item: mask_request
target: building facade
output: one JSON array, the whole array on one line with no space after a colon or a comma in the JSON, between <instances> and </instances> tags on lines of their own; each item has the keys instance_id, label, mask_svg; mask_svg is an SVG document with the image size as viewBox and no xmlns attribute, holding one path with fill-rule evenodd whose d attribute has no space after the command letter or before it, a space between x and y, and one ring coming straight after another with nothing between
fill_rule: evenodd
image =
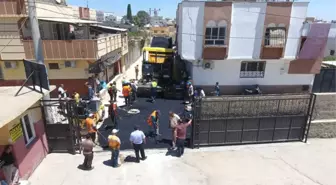
<instances>
[{"instance_id":1,"label":"building facade","mask_svg":"<svg viewBox=\"0 0 336 185\"><path fill-rule=\"evenodd\" d=\"M13 152L15 160L15 164L19 171L20 179L28 179L29 177L46 156L49 149L46 136L42 111L39 100L43 97L43 95L25 87L20 91L19 96L15 96L16 92L19 90L20 86L16 86L14 87L0 87L0 98L2 102L9 106L4 106L0 109L3 114L0 120L0 154L2 154L5 146L9 144L13 146ZM4 176L1 170L0 171L0 176ZM48 91L44 90L44 93L49 93ZM51 87L51 89L55 89L55 87Z\"/></svg>"},{"instance_id":2,"label":"building facade","mask_svg":"<svg viewBox=\"0 0 336 185\"><path fill-rule=\"evenodd\" d=\"M87 87L84 85L91 76L98 74L99 80L109 81L116 75L122 72L125 67L125 59L128 52L128 39L127 30L99 25L96 11L87 8L70 6L53 2L36 1L36 14L39 20L40 33L42 40L45 63L48 70L48 75L51 85L58 85L63 84L70 94L75 90L82 94L87 94ZM0 24L4 29L0 29L0 51L1 55L0 62L0 86L9 86L21 85L27 77L24 70L23 59L30 60L35 60L30 24L27 14L26 6L22 6L22 11L14 10L10 13L0 8L0 20L8 25ZM100 71L90 72L90 68L94 68L97 65L101 66ZM4 3L19 2L15 1L5 0Z\"/></svg>"},{"instance_id":3,"label":"building facade","mask_svg":"<svg viewBox=\"0 0 336 185\"><path fill-rule=\"evenodd\" d=\"M304 42L304 31L308 2L243 2L183 1L178 5L177 14L177 41L178 53L182 59L187 61L187 68L195 86L200 86L209 92L214 91L214 86L217 81L221 87L221 94L240 94L245 87L258 84L264 93L290 93L306 91L312 86L315 74L317 73L322 61L320 56L324 50L329 31L328 25L323 28L319 46L313 46L312 42ZM298 60L302 49L309 50L315 47L321 47L308 60L304 55L302 60ZM312 30L307 30L307 36ZM313 35L309 40L315 39Z\"/></svg>"}]
</instances>

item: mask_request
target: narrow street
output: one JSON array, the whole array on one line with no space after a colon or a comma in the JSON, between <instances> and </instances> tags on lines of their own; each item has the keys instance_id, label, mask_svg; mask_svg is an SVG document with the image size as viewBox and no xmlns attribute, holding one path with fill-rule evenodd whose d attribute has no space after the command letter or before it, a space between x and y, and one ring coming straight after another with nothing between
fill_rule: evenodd
<instances>
[{"instance_id":1,"label":"narrow street","mask_svg":"<svg viewBox=\"0 0 336 185\"><path fill-rule=\"evenodd\" d=\"M184 157L178 158L171 156L166 156L166 150L147 150L146 152L148 159L140 164L132 163L124 163L120 168L116 169L109 166L110 152L106 151L95 153L93 164L95 168L91 171L84 171L77 169L77 166L83 162L83 155L55 154L49 154L35 171L29 180L32 185L84 185L111 184L134 185L168 185L172 184L187 185L268 185L334 185L336 173L336 139L310 139L308 144L298 142L290 143L235 146L202 148L198 149L187 149ZM133 155L133 151L121 151L121 156Z\"/></svg>"}]
</instances>

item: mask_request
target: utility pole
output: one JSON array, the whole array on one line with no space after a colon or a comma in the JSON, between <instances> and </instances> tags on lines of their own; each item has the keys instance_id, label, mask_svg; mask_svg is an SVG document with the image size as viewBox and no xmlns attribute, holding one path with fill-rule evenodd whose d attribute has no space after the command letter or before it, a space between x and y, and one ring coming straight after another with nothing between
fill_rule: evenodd
<instances>
[{"instance_id":1,"label":"utility pole","mask_svg":"<svg viewBox=\"0 0 336 185\"><path fill-rule=\"evenodd\" d=\"M36 7L35 0L28 0L29 19L30 21L32 35L34 48L34 52L35 58L37 63L44 63L43 50L42 46L42 42L40 34L39 26L38 21L36 14Z\"/></svg>"},{"instance_id":2,"label":"utility pole","mask_svg":"<svg viewBox=\"0 0 336 185\"><path fill-rule=\"evenodd\" d=\"M29 18L31 27L31 31L33 40L34 50L35 60L36 62L44 65L44 61L42 40L40 34L38 19L36 15L36 7L35 0L28 0L28 4ZM45 124L50 123L51 123L51 118L49 114L49 110L48 106L44 106L44 114L46 122ZM50 97L48 93L47 95L43 95L43 100L50 100ZM42 105L48 105L48 103L47 102L43 102ZM47 79L48 81L48 90L50 90L49 83L49 79ZM48 72L46 69L46 73L48 74Z\"/></svg>"}]
</instances>

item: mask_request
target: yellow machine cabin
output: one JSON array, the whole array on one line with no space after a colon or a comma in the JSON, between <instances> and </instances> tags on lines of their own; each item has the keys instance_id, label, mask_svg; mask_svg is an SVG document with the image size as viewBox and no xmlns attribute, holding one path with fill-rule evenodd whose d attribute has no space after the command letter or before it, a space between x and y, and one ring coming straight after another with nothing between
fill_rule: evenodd
<instances>
[{"instance_id":1,"label":"yellow machine cabin","mask_svg":"<svg viewBox=\"0 0 336 185\"><path fill-rule=\"evenodd\" d=\"M143 61L146 63L157 64L161 64L165 63L165 61L172 59L172 58L174 54L174 50L172 49L163 48L155 47L144 47L143 50Z\"/></svg>"}]
</instances>

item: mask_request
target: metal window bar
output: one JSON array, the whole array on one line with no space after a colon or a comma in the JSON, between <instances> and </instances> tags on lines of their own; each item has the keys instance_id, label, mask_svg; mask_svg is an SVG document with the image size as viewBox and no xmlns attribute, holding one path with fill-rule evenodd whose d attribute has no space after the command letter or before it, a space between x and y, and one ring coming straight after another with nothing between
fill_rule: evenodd
<instances>
[{"instance_id":1,"label":"metal window bar","mask_svg":"<svg viewBox=\"0 0 336 185\"><path fill-rule=\"evenodd\" d=\"M225 45L226 41L225 43L226 27L213 27L211 28L207 28L205 29L210 29L210 34L208 35L207 33L205 36L205 45L211 46L212 45ZM214 28L217 29L217 33L214 37L213 32ZM220 29L224 29L223 35L220 35Z\"/></svg>"},{"instance_id":2,"label":"metal window bar","mask_svg":"<svg viewBox=\"0 0 336 185\"><path fill-rule=\"evenodd\" d=\"M264 44L265 46L282 47L285 45L286 41L286 29L281 27L277 27L273 28L273 27L271 28L266 28Z\"/></svg>"}]
</instances>

